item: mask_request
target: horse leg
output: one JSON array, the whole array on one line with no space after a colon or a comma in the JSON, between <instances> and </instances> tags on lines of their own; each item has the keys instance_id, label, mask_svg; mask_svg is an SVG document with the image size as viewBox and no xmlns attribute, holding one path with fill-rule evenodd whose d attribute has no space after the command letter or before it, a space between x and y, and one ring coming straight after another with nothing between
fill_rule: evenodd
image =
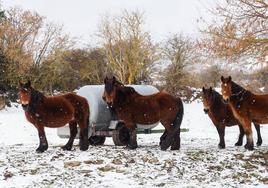
<instances>
[{"instance_id":1,"label":"horse leg","mask_svg":"<svg viewBox=\"0 0 268 188\"><path fill-rule=\"evenodd\" d=\"M125 125L128 129L129 131L130 139L129 139L126 147L129 149L136 149L138 147L137 142L137 138L136 125L132 122L126 122L125 120Z\"/></svg>"},{"instance_id":2,"label":"horse leg","mask_svg":"<svg viewBox=\"0 0 268 188\"><path fill-rule=\"evenodd\" d=\"M127 146L128 149L136 149L138 147L137 142L137 134L136 129L129 129L130 138L128 143Z\"/></svg>"},{"instance_id":3,"label":"horse leg","mask_svg":"<svg viewBox=\"0 0 268 188\"><path fill-rule=\"evenodd\" d=\"M257 138L258 136L257 141L257 146L261 146L262 142L262 139L260 131L260 125L256 123L254 123L255 128L257 133Z\"/></svg>"},{"instance_id":4,"label":"horse leg","mask_svg":"<svg viewBox=\"0 0 268 188\"><path fill-rule=\"evenodd\" d=\"M182 122L183 116L183 105L181 100L179 100L178 103L178 110L176 116L171 121L170 117L162 117L160 121L165 128L167 132L167 136L165 138L161 143L160 148L161 146L161 150L165 150L169 148L170 145L171 147L172 150L176 150L180 148L180 127Z\"/></svg>"},{"instance_id":5,"label":"horse leg","mask_svg":"<svg viewBox=\"0 0 268 188\"><path fill-rule=\"evenodd\" d=\"M235 144L235 146L242 146L243 142L243 138L245 134L243 127L239 124L238 123L240 133L239 134L238 140Z\"/></svg>"},{"instance_id":6,"label":"horse leg","mask_svg":"<svg viewBox=\"0 0 268 188\"><path fill-rule=\"evenodd\" d=\"M242 125L247 138L247 142L245 146L244 147L249 150L253 150L254 148L253 138L252 133L251 125L251 121L247 119L245 119L242 121Z\"/></svg>"},{"instance_id":7,"label":"horse leg","mask_svg":"<svg viewBox=\"0 0 268 188\"><path fill-rule=\"evenodd\" d=\"M43 126L37 126L39 138L39 146L36 150L36 152L41 153L47 150L48 149L48 145L45 133L44 128Z\"/></svg>"},{"instance_id":8,"label":"horse leg","mask_svg":"<svg viewBox=\"0 0 268 188\"><path fill-rule=\"evenodd\" d=\"M70 123L69 121L70 136L70 137L66 145L61 148L64 150L71 150L73 145L74 140L77 134L77 125L76 121L71 121Z\"/></svg>"},{"instance_id":9,"label":"horse leg","mask_svg":"<svg viewBox=\"0 0 268 188\"><path fill-rule=\"evenodd\" d=\"M216 126L220 139L220 143L218 145L219 149L224 149L225 147L225 138L224 140L225 132L225 125L220 125Z\"/></svg>"},{"instance_id":10,"label":"horse leg","mask_svg":"<svg viewBox=\"0 0 268 188\"><path fill-rule=\"evenodd\" d=\"M89 146L88 133L88 124L86 119L85 121L81 121L79 122L80 132L80 136L79 140L80 150L85 151L87 150Z\"/></svg>"},{"instance_id":11,"label":"horse leg","mask_svg":"<svg viewBox=\"0 0 268 188\"><path fill-rule=\"evenodd\" d=\"M162 141L164 140L167 135L167 130L165 128L165 130L161 137L160 136L160 140L159 145L161 146Z\"/></svg>"},{"instance_id":12,"label":"horse leg","mask_svg":"<svg viewBox=\"0 0 268 188\"><path fill-rule=\"evenodd\" d=\"M165 127L165 131L163 135L161 136L162 140L160 140L160 146L161 150L167 150L172 143L174 142L174 138L171 139L173 140L166 140L169 134L172 134L172 130L173 130L170 123L168 121L162 120L160 121L163 126Z\"/></svg>"},{"instance_id":13,"label":"horse leg","mask_svg":"<svg viewBox=\"0 0 268 188\"><path fill-rule=\"evenodd\" d=\"M181 142L180 137L180 128L177 133L176 133L173 141L171 145L171 150L179 150L180 148L180 140Z\"/></svg>"}]
</instances>

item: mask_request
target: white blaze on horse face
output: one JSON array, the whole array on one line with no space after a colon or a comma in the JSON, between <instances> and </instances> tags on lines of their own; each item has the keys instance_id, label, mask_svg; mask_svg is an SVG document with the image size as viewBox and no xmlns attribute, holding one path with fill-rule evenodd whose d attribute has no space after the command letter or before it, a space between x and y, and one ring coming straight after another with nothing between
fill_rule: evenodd
<instances>
[{"instance_id":1,"label":"white blaze on horse face","mask_svg":"<svg viewBox=\"0 0 268 188\"><path fill-rule=\"evenodd\" d=\"M21 104L24 105L28 105L29 103L29 101L23 100L21 100Z\"/></svg>"},{"instance_id":2,"label":"white blaze on horse face","mask_svg":"<svg viewBox=\"0 0 268 188\"><path fill-rule=\"evenodd\" d=\"M209 105L208 104L204 104L203 102L203 106L205 110L209 110Z\"/></svg>"},{"instance_id":3,"label":"white blaze on horse face","mask_svg":"<svg viewBox=\"0 0 268 188\"><path fill-rule=\"evenodd\" d=\"M229 97L225 95L227 93L223 93L223 99L226 100L229 98Z\"/></svg>"},{"instance_id":4,"label":"white blaze on horse face","mask_svg":"<svg viewBox=\"0 0 268 188\"><path fill-rule=\"evenodd\" d=\"M20 97L20 101L22 105L28 105L29 103L28 95L26 94L21 94Z\"/></svg>"}]
</instances>

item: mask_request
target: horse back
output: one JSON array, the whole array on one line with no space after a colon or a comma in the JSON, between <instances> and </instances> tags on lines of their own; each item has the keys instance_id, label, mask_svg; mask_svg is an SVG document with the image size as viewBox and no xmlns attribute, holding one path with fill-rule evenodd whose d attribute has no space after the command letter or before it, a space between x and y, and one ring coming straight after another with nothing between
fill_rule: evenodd
<instances>
[{"instance_id":1,"label":"horse back","mask_svg":"<svg viewBox=\"0 0 268 188\"><path fill-rule=\"evenodd\" d=\"M242 110L244 109L249 117L254 121L261 124L267 124L268 122L268 94L261 94L263 95L257 94L252 94L251 96L246 99L245 100L241 105Z\"/></svg>"},{"instance_id":2,"label":"horse back","mask_svg":"<svg viewBox=\"0 0 268 188\"><path fill-rule=\"evenodd\" d=\"M84 97L77 95L73 93L68 93L61 96L63 97L73 106L75 113L76 118L80 118L78 119L85 118L81 116L83 115L86 115L88 118L89 114L89 105L87 101Z\"/></svg>"},{"instance_id":3,"label":"horse back","mask_svg":"<svg viewBox=\"0 0 268 188\"><path fill-rule=\"evenodd\" d=\"M140 106L144 106L144 107L149 105L150 109L151 107L164 109L166 108L170 109L172 106L176 106L177 108L177 100L179 100L165 91L160 91L160 92L150 95L144 95L136 94L138 95L132 98L135 100L131 100L136 104Z\"/></svg>"},{"instance_id":4,"label":"horse back","mask_svg":"<svg viewBox=\"0 0 268 188\"><path fill-rule=\"evenodd\" d=\"M155 123L165 116L170 116L175 117L179 109L178 104L178 99L177 99L171 95L165 92L157 92L159 93L144 96L137 93L133 95L133 94L128 96L128 102L124 104L123 103L122 110L119 111L119 118L124 119L126 118L131 119L136 123L142 124ZM174 115L170 115L173 114L174 112Z\"/></svg>"}]
</instances>

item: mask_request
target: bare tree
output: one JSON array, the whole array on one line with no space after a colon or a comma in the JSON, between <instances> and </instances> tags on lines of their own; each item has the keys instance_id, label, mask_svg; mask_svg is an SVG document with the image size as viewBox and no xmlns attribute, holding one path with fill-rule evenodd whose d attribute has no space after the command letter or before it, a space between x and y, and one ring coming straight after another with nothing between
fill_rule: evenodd
<instances>
[{"instance_id":1,"label":"bare tree","mask_svg":"<svg viewBox=\"0 0 268 188\"><path fill-rule=\"evenodd\" d=\"M164 56L165 59L170 62L170 63L163 73L163 79L165 83L165 88L171 93L175 95L180 95L190 81L191 77L190 79L187 68L188 66L193 64L196 60L196 55L195 46L193 42L188 38L183 36L184 35L179 35L175 34L168 38L164 43L162 49Z\"/></svg>"},{"instance_id":2,"label":"bare tree","mask_svg":"<svg viewBox=\"0 0 268 188\"><path fill-rule=\"evenodd\" d=\"M215 87L219 86L220 77L224 74L223 70L222 69L219 65L215 64L211 66L201 72L201 81L203 84L203 86L211 86ZM227 72L226 69L225 72Z\"/></svg>"},{"instance_id":3,"label":"bare tree","mask_svg":"<svg viewBox=\"0 0 268 188\"><path fill-rule=\"evenodd\" d=\"M6 67L5 74L6 78L9 79L11 84L17 85L17 81L22 78L26 76L32 76L32 72L29 72L32 66L40 64L46 58L51 57L60 49L64 50L70 47L72 43L70 41L68 36L63 34L62 26L57 25L52 23L46 22L45 18L41 16L35 12L29 11L25 11L19 8L12 8L5 11L0 23L0 46L1 52L9 62Z\"/></svg>"},{"instance_id":4,"label":"bare tree","mask_svg":"<svg viewBox=\"0 0 268 188\"><path fill-rule=\"evenodd\" d=\"M125 10L118 16L107 16L103 17L102 21L99 27L98 35L103 48L104 48L106 57L109 65L115 75L122 81L126 83L131 84L142 80L149 76L151 66L158 58L157 53L157 47L152 43L151 38L149 32L144 31L144 20L143 13L136 11L130 12Z\"/></svg>"},{"instance_id":5,"label":"bare tree","mask_svg":"<svg viewBox=\"0 0 268 188\"><path fill-rule=\"evenodd\" d=\"M268 52L268 5L267 1L263 0L225 0L225 3L219 4L216 8L212 10L213 14L216 16L212 24L207 27L204 32L206 36L203 42L205 47L211 50L215 54L219 57L228 58L238 58L244 56L251 57L257 59L257 62L263 62L267 56Z\"/></svg>"}]
</instances>

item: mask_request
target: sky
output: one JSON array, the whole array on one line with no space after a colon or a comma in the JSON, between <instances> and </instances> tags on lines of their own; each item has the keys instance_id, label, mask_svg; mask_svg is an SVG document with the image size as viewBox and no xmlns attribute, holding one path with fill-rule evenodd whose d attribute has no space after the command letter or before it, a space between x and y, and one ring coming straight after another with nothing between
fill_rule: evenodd
<instances>
[{"instance_id":1,"label":"sky","mask_svg":"<svg viewBox=\"0 0 268 188\"><path fill-rule=\"evenodd\" d=\"M108 13L112 15L119 14L123 9L132 10L139 10L144 12L145 20L145 28L151 32L152 38L154 40L160 42L166 38L169 34L178 33L183 33L188 36L195 37L199 37L199 29L200 25L197 20L201 17L208 19L210 19L208 9L215 6L215 0L2 0L3 7L6 8L18 6L26 10L27 9L36 11L41 15L47 17L48 20L59 24L63 24L66 32L83 42L87 43L91 40L93 40L96 33L102 16Z\"/></svg>"}]
</instances>

